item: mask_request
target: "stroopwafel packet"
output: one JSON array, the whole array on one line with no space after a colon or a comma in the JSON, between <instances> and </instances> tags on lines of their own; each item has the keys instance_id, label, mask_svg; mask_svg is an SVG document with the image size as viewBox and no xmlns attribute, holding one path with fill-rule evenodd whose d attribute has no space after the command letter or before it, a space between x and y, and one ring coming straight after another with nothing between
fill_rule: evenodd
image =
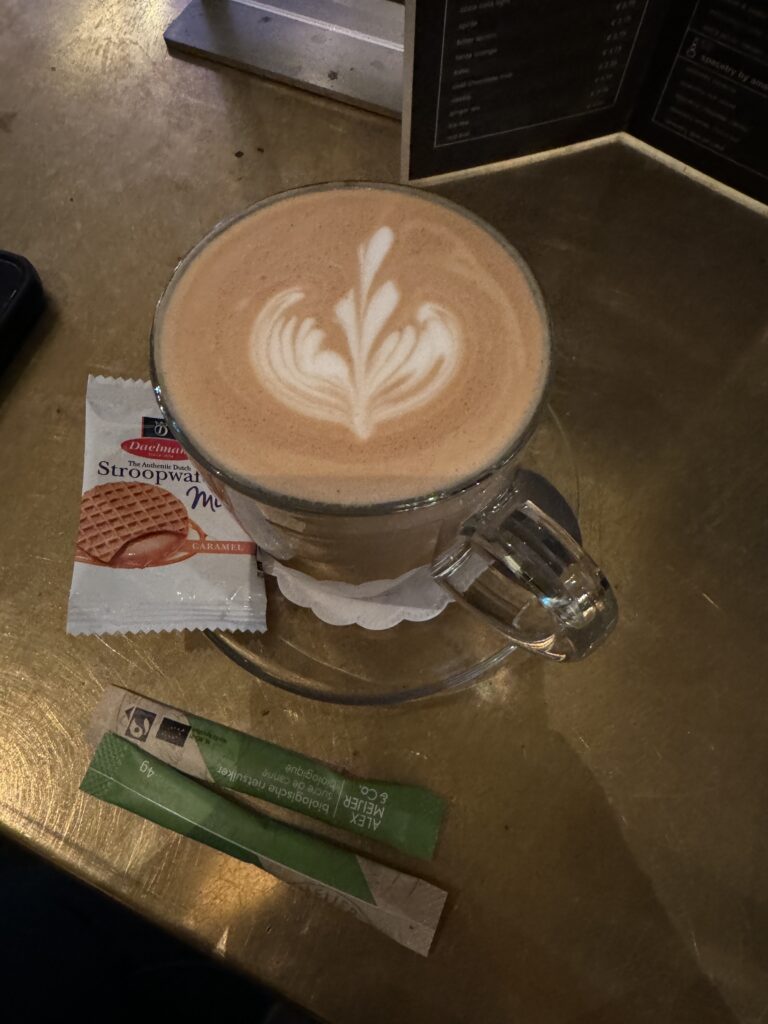
<instances>
[{"instance_id":1,"label":"stroopwafel packet","mask_svg":"<svg viewBox=\"0 0 768 1024\"><path fill-rule=\"evenodd\" d=\"M215 628L258 631L265 629L266 602L263 579L255 558L255 547L231 514L210 490L162 419L149 382L90 376L87 384L83 486L75 560L66 628L72 634L103 634Z\"/></svg>"}]
</instances>

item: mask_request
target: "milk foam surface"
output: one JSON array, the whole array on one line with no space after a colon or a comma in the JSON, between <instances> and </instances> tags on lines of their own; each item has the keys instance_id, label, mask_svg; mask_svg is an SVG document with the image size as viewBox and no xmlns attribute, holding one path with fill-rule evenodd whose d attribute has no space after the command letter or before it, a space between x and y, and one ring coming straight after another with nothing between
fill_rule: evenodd
<instances>
[{"instance_id":1,"label":"milk foam surface","mask_svg":"<svg viewBox=\"0 0 768 1024\"><path fill-rule=\"evenodd\" d=\"M408 191L363 186L305 192L272 202L238 220L204 247L175 282L156 328L156 358L163 390L172 412L191 441L211 462L268 490L312 500L355 505L409 498L459 483L495 461L524 429L542 393L549 358L546 325L525 273L506 249L476 222L446 206Z\"/></svg>"}]
</instances>

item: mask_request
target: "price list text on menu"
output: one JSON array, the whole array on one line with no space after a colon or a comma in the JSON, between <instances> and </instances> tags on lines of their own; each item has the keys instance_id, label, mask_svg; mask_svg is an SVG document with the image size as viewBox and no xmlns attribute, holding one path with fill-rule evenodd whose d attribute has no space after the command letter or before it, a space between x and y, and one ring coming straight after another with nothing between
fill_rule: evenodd
<instances>
[{"instance_id":1,"label":"price list text on menu","mask_svg":"<svg viewBox=\"0 0 768 1024\"><path fill-rule=\"evenodd\" d=\"M409 19L413 64L409 176L417 178L480 165L613 132L628 118L640 80L641 61L632 58L648 46L648 39L658 21L658 0L647 0L477 0L416 0Z\"/></svg>"},{"instance_id":2,"label":"price list text on menu","mask_svg":"<svg viewBox=\"0 0 768 1024\"><path fill-rule=\"evenodd\" d=\"M767 152L765 109L768 93L765 59L768 0L579 0L411 0L406 43L412 68L405 177L413 179L469 168L626 130L751 194L760 193L761 162Z\"/></svg>"}]
</instances>

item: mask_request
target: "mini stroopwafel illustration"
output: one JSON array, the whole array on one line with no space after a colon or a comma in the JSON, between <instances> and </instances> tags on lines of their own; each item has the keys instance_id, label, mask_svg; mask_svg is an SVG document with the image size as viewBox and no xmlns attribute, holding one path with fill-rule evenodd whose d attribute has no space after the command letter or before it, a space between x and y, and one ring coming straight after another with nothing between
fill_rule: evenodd
<instances>
[{"instance_id":1,"label":"mini stroopwafel illustration","mask_svg":"<svg viewBox=\"0 0 768 1024\"><path fill-rule=\"evenodd\" d=\"M82 496L76 558L81 561L127 569L160 566L191 557L195 550L186 543L191 533L197 540L205 540L205 534L189 517L184 504L172 494L163 488L150 484L116 482L95 486Z\"/></svg>"}]
</instances>

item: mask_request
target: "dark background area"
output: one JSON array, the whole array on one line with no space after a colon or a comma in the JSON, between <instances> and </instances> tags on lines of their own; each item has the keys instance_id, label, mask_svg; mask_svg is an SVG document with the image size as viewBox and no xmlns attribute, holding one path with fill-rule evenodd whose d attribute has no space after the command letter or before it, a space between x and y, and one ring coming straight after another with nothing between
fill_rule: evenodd
<instances>
[{"instance_id":1,"label":"dark background area","mask_svg":"<svg viewBox=\"0 0 768 1024\"><path fill-rule=\"evenodd\" d=\"M124 1016L157 1018L161 1013L172 1012L174 1019L200 1020L206 1014L244 1016L250 1024L312 1024L316 1019L162 931L103 894L71 877L0 834L0 984L3 993L1 1018L6 1024L73 1019L82 1022L120 1019Z\"/></svg>"}]
</instances>

